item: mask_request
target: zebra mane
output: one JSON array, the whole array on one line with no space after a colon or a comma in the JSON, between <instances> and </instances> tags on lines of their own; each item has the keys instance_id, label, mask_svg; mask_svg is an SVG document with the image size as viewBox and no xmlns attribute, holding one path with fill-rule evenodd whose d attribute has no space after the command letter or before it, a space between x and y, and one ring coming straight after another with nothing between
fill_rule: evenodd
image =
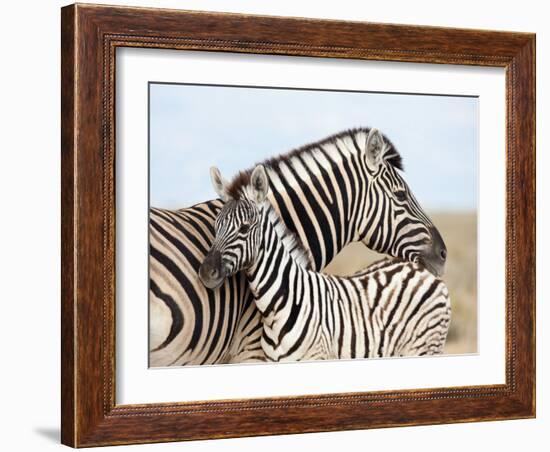
<instances>
[{"instance_id":1,"label":"zebra mane","mask_svg":"<svg viewBox=\"0 0 550 452\"><path fill-rule=\"evenodd\" d=\"M366 137L371 129L370 127L364 127L360 128L354 128L345 130L329 136L323 139L294 149L286 153L270 158L258 163L249 169L239 172L226 188L228 195L237 200L243 188L249 184L252 171L259 164L263 165L266 169L278 170L282 163L287 163L293 159L302 155L314 152L318 148L328 144L332 144L343 138L355 136L359 133L364 133ZM402 158L398 151L386 135L382 134L385 142L385 146L384 157L385 161L397 169L404 171Z\"/></svg>"},{"instance_id":2,"label":"zebra mane","mask_svg":"<svg viewBox=\"0 0 550 452\"><path fill-rule=\"evenodd\" d=\"M287 227L268 200L264 201L264 207L267 211L268 218L274 227L277 234L283 243L283 247L287 250L293 259L301 266L308 269L312 269L314 261L311 252L306 248L304 246L298 235L287 228Z\"/></svg>"}]
</instances>

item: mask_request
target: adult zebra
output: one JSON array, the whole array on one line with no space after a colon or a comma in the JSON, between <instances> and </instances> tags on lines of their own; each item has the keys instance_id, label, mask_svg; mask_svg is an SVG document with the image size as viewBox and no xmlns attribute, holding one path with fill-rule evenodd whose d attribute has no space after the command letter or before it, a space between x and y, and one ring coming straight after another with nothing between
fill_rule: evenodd
<instances>
[{"instance_id":1,"label":"adult zebra","mask_svg":"<svg viewBox=\"0 0 550 452\"><path fill-rule=\"evenodd\" d=\"M443 271L446 254L445 246L437 230L420 207L398 171L402 168L401 157L391 142L375 129L362 128L346 131L264 162L270 181L270 201L289 229L297 234L304 247L312 253L312 269L323 269L343 247L352 241L361 241L371 249L410 261L420 261L438 275ZM150 229L150 365L156 366L217 363L264 359L260 345L261 320L243 274L239 274L227 279L224 285L214 291L205 290L198 277L198 270L212 243L214 220L222 204L218 201L210 201L181 211L151 210ZM221 200L228 198L232 190L245 183L250 176L251 169L240 174L228 192L220 191ZM218 187L227 186L215 171L213 177Z\"/></svg>"},{"instance_id":2,"label":"adult zebra","mask_svg":"<svg viewBox=\"0 0 550 452\"><path fill-rule=\"evenodd\" d=\"M253 171L247 184L239 184L231 190L231 197L220 211L215 224L215 239L200 271L201 279L207 287L215 289L228 277L241 270L245 271L256 304L263 318L262 348L269 361L288 361L366 357L415 356L442 353L450 321L450 301L445 283L418 264L407 262L382 262L350 277L338 277L315 272L309 269L310 260L303 248L288 231L267 199L269 183L264 167L260 165Z\"/></svg>"}]
</instances>

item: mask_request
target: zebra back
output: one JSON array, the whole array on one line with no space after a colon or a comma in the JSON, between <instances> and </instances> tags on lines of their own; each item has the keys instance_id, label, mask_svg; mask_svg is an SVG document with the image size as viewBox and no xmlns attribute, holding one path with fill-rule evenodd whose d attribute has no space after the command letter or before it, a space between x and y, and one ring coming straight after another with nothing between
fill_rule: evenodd
<instances>
[{"instance_id":1,"label":"zebra back","mask_svg":"<svg viewBox=\"0 0 550 452\"><path fill-rule=\"evenodd\" d=\"M326 274L314 279L311 274L296 281L278 281L279 284L297 287L293 296L276 303L268 312L264 312L262 347L269 361L294 361L328 359L347 359L435 355L443 353L451 318L451 303L447 288L443 281L416 263L390 260L373 264L351 277L333 277ZM287 273L299 276L299 272L291 271ZM300 293L298 304L295 294ZM278 292L275 287L269 292ZM261 304L264 300L255 300Z\"/></svg>"},{"instance_id":2,"label":"zebra back","mask_svg":"<svg viewBox=\"0 0 550 452\"><path fill-rule=\"evenodd\" d=\"M231 362L237 354L244 360L263 359L259 344L260 323L244 275L239 274L229 279L220 290L213 291L205 288L198 278L198 269L212 242L214 220L223 203L219 200L213 200L180 210L150 209L150 291L149 296L150 366L161 366ZM241 340L233 341L236 331ZM247 338L253 345L245 342Z\"/></svg>"}]
</instances>

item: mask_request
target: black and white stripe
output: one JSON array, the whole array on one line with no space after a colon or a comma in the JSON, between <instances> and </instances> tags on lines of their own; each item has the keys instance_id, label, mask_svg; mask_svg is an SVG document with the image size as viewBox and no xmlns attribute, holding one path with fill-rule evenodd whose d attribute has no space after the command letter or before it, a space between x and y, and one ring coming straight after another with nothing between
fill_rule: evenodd
<instances>
[{"instance_id":1,"label":"black and white stripe","mask_svg":"<svg viewBox=\"0 0 550 452\"><path fill-rule=\"evenodd\" d=\"M361 241L371 249L410 261L423 263L437 273L441 272L444 261L444 245L438 232L417 202L400 174L401 158L389 140L373 129L356 129L338 134L263 163L270 179L270 201L288 228L297 235L304 248L311 252L311 267L316 270L323 269L343 247L354 241ZM177 211L151 209L150 262L151 271L150 302L150 365L156 366L220 363L264 359L259 343L261 321L244 277L240 273L230 277L217 290L205 290L198 277L199 267L212 243L214 219L223 202L217 199ZM220 196L225 199L238 192L248 183L252 171L244 171Z\"/></svg>"},{"instance_id":2,"label":"black and white stripe","mask_svg":"<svg viewBox=\"0 0 550 452\"><path fill-rule=\"evenodd\" d=\"M245 347L233 339L238 326L243 330L240 334L246 338L254 334L245 324L247 315L254 315L254 321L250 323L259 331L256 312L252 309L246 314L247 303L252 303L248 286L242 274L230 278L221 290L212 291L205 288L198 278L198 270L212 243L214 220L223 203L218 199L177 211L150 209L150 257L149 261L150 293L149 298L150 366L228 362L236 350L243 352Z\"/></svg>"},{"instance_id":3,"label":"black and white stripe","mask_svg":"<svg viewBox=\"0 0 550 452\"><path fill-rule=\"evenodd\" d=\"M237 198L229 200L222 209L216 221L216 233L212 248L205 262L213 256L222 261L222 277L230 276L241 270L245 271L258 308L263 316L262 348L270 361L291 361L317 359L344 359L364 357L417 356L442 353L450 322L450 299L445 283L417 263L389 260L376 264L350 277L337 277L316 272L308 268L309 259L266 199L267 175L260 165L252 175L250 186L242 191ZM205 278L204 283L213 287L218 282Z\"/></svg>"}]
</instances>

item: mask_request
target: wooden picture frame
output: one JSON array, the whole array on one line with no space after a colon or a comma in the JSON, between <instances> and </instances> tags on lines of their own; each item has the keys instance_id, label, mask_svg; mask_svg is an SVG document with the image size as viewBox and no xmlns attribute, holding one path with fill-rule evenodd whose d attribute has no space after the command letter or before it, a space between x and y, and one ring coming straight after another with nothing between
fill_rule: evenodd
<instances>
[{"instance_id":1,"label":"wooden picture frame","mask_svg":"<svg viewBox=\"0 0 550 452\"><path fill-rule=\"evenodd\" d=\"M535 34L413 26L103 6L76 4L62 8L62 347L61 351L62 419L62 443L76 447L217 438L492 420L535 417ZM506 384L499 385L318 395L310 396L136 405L115 404L115 104L115 50L119 47L138 47L393 61L504 67L506 74Z\"/></svg>"}]
</instances>

